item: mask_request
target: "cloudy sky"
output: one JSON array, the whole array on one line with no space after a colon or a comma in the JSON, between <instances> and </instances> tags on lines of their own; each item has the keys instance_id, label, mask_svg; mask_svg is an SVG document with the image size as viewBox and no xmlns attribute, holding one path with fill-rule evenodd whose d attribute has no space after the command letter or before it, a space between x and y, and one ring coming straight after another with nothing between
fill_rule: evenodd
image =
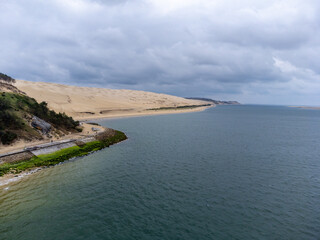
<instances>
[{"instance_id":1,"label":"cloudy sky","mask_svg":"<svg viewBox=\"0 0 320 240\"><path fill-rule=\"evenodd\" d=\"M63 83L81 86L134 89L166 93L182 96L208 97L225 100L238 100L244 103L275 104L320 105L320 13L320 2L316 0L132 0L9 0L0 0L0 27L1 33L0 42L1 48L0 71L18 79Z\"/></svg>"}]
</instances>

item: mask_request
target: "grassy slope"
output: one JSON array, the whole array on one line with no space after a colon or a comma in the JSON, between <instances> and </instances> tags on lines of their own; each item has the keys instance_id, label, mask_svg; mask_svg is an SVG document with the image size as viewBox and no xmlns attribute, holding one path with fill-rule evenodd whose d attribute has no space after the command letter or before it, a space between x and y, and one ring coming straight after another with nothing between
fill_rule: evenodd
<instances>
[{"instance_id":1,"label":"grassy slope","mask_svg":"<svg viewBox=\"0 0 320 240\"><path fill-rule=\"evenodd\" d=\"M31 169L36 167L49 166L55 165L61 162L65 161L74 157L81 156L85 155L91 152L99 150L119 142L123 141L127 139L126 135L122 132L116 130L114 135L103 140L90 142L82 146L76 146L68 148L49 154L42 155L33 157L29 160L15 163L7 163L0 165L0 176L1 176L7 173L18 173L25 170Z\"/></svg>"},{"instance_id":2,"label":"grassy slope","mask_svg":"<svg viewBox=\"0 0 320 240\"><path fill-rule=\"evenodd\" d=\"M40 139L43 137L38 132L31 127L29 123L33 115L35 115L40 118L48 122L57 129L62 132L73 132L78 131L76 127L80 124L71 118L62 113L56 113L48 109L46 102L39 103L34 99L22 94L13 93L7 92L3 92L0 96L0 141L4 144L9 144L15 140L16 138L20 138L28 140L35 139Z\"/></svg>"}]
</instances>

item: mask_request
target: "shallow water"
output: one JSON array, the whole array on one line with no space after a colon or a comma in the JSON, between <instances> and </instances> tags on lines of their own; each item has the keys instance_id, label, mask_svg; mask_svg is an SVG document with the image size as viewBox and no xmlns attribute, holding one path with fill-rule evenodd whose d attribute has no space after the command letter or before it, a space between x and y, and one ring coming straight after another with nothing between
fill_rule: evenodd
<instances>
[{"instance_id":1,"label":"shallow water","mask_svg":"<svg viewBox=\"0 0 320 240\"><path fill-rule=\"evenodd\" d=\"M244 106L221 106L197 113L142 117L99 121L104 125L121 130L127 133L129 140L109 148L36 173L17 183L11 184L8 189L0 188L0 239L185 239L320 239L320 111L270 106Z\"/></svg>"}]
</instances>

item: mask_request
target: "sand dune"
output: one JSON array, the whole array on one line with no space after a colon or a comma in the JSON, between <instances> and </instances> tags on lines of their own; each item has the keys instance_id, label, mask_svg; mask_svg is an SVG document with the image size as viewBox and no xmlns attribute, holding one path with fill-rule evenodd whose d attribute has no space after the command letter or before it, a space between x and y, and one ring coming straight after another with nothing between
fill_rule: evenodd
<instances>
[{"instance_id":1,"label":"sand dune","mask_svg":"<svg viewBox=\"0 0 320 240\"><path fill-rule=\"evenodd\" d=\"M209 104L207 102L196 100L191 100L165 94L159 94L150 92L130 90L118 90L101 88L81 87L41 82L33 82L21 80L17 80L15 86L24 92L29 96L34 98L38 101L46 101L50 108L58 112L64 112L79 120L112 117L132 116L141 115L158 114L182 112L199 111L204 109L206 107L190 109L151 111L146 109L166 107L173 107L191 105L198 105Z\"/></svg>"}]
</instances>

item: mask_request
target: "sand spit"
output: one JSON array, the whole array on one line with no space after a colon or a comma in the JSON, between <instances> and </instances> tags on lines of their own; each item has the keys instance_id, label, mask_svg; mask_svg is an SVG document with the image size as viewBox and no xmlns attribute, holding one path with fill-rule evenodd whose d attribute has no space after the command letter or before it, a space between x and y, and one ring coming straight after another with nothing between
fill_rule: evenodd
<instances>
[{"instance_id":1,"label":"sand spit","mask_svg":"<svg viewBox=\"0 0 320 240\"><path fill-rule=\"evenodd\" d=\"M34 98L38 101L46 101L50 108L58 112L64 112L78 120L83 120L103 118L114 117L137 116L148 115L200 111L206 109L206 107L171 110L151 111L147 109L184 106L199 105L209 104L208 102L197 100L192 100L165 94L161 94L149 92L132 90L120 90L100 88L80 87L52 83L38 82L33 82L21 80L17 80L15 86L25 93L29 96Z\"/></svg>"}]
</instances>

